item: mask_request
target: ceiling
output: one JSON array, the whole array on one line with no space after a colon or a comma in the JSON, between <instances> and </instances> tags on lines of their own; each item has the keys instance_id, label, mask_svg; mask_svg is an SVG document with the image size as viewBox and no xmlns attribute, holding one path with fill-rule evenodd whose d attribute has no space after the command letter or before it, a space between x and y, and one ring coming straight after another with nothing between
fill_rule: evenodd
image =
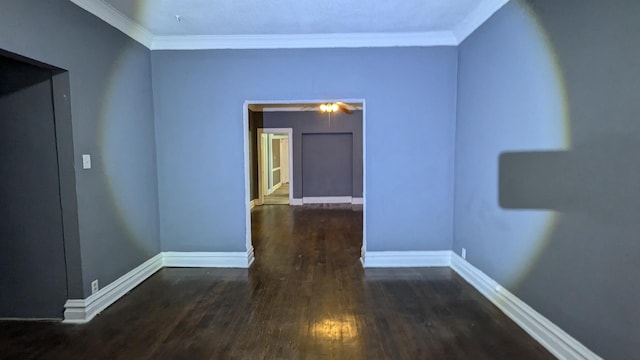
<instances>
[{"instance_id":1,"label":"ceiling","mask_svg":"<svg viewBox=\"0 0 640 360\"><path fill-rule=\"evenodd\" d=\"M457 45L509 0L405 0L383 1L341 0L168 0L70 0L78 5L116 27L144 45L153 49L176 48L262 48L406 46Z\"/></svg>"}]
</instances>

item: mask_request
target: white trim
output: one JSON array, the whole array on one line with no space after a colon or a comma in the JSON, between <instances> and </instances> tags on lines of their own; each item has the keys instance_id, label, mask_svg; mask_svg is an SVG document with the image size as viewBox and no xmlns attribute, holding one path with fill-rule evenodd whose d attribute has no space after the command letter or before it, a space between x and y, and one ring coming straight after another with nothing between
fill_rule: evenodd
<instances>
[{"instance_id":1,"label":"white trim","mask_svg":"<svg viewBox=\"0 0 640 360\"><path fill-rule=\"evenodd\" d=\"M596 360L601 358L546 318L481 271L451 251L451 268L455 271L517 324L555 356L561 359L591 359Z\"/></svg>"},{"instance_id":2,"label":"white trim","mask_svg":"<svg viewBox=\"0 0 640 360\"><path fill-rule=\"evenodd\" d=\"M364 198L360 197L353 197L351 203L355 205L363 205L364 203Z\"/></svg>"},{"instance_id":3,"label":"white trim","mask_svg":"<svg viewBox=\"0 0 640 360\"><path fill-rule=\"evenodd\" d=\"M71 299L66 301L64 315L64 323L85 323L89 321L102 311L115 302L145 280L163 267L163 254L158 254L114 281L94 294L84 299Z\"/></svg>"},{"instance_id":4,"label":"white trim","mask_svg":"<svg viewBox=\"0 0 640 360\"><path fill-rule=\"evenodd\" d=\"M483 24L494 14L506 4L510 0L484 0L486 1L481 1L477 8L468 15L454 28L453 33L456 40L456 45L460 44Z\"/></svg>"},{"instance_id":5,"label":"white trim","mask_svg":"<svg viewBox=\"0 0 640 360\"><path fill-rule=\"evenodd\" d=\"M299 206L303 205L303 199L299 198L293 198L292 200L291 198L290 205L293 206Z\"/></svg>"},{"instance_id":6,"label":"white trim","mask_svg":"<svg viewBox=\"0 0 640 360\"><path fill-rule=\"evenodd\" d=\"M247 251L247 268L251 266L253 263L255 259L255 254L253 246L251 246Z\"/></svg>"},{"instance_id":7,"label":"white trim","mask_svg":"<svg viewBox=\"0 0 640 360\"><path fill-rule=\"evenodd\" d=\"M377 47L415 47L438 46L454 46L458 44L456 37L452 31L434 31L430 32L378 33L337 33L315 34L272 34L236 35L154 36L150 50L196 50L219 49L285 49L308 48L354 48Z\"/></svg>"},{"instance_id":8,"label":"white trim","mask_svg":"<svg viewBox=\"0 0 640 360\"><path fill-rule=\"evenodd\" d=\"M153 43L154 36L150 31L134 21L104 1L100 0L69 0L81 8L94 15L110 25L114 27L141 44L150 49Z\"/></svg>"},{"instance_id":9,"label":"white trim","mask_svg":"<svg viewBox=\"0 0 640 360\"><path fill-rule=\"evenodd\" d=\"M278 106L278 104L250 104L249 107L250 110L256 112L319 112L319 104L295 105L290 105L286 104L283 106ZM363 109L361 105L349 104L353 109L361 111Z\"/></svg>"},{"instance_id":10,"label":"white trim","mask_svg":"<svg viewBox=\"0 0 640 360\"><path fill-rule=\"evenodd\" d=\"M289 178L289 185L290 189L289 194L289 204L292 205L293 199L294 169L293 156L293 128L257 128L257 136L259 140L262 134L287 134L288 144ZM264 201L264 193L260 191L264 185L265 180L261 178L262 170L261 139L257 145L258 151L258 179L259 199L262 204ZM269 195L274 191L280 187L283 183L279 183L271 189L272 190L265 195ZM247 116L247 124L248 122L248 110L253 103L245 103ZM248 138L248 129L245 137ZM249 181L251 179L244 179ZM248 150L248 143L247 146L247 152Z\"/></svg>"},{"instance_id":11,"label":"white trim","mask_svg":"<svg viewBox=\"0 0 640 360\"><path fill-rule=\"evenodd\" d=\"M327 196L325 197L302 197L303 204L352 204L352 196L339 196L335 197L331 196Z\"/></svg>"},{"instance_id":12,"label":"white trim","mask_svg":"<svg viewBox=\"0 0 640 360\"><path fill-rule=\"evenodd\" d=\"M253 209L257 204L258 200L256 199L252 200L250 202L250 209Z\"/></svg>"},{"instance_id":13,"label":"white trim","mask_svg":"<svg viewBox=\"0 0 640 360\"><path fill-rule=\"evenodd\" d=\"M216 268L248 268L253 260L253 247L244 252L163 252L163 265L166 267L193 267Z\"/></svg>"},{"instance_id":14,"label":"white trim","mask_svg":"<svg viewBox=\"0 0 640 360\"><path fill-rule=\"evenodd\" d=\"M451 251L367 251L363 263L365 268L384 268L423 267L450 267Z\"/></svg>"}]
</instances>

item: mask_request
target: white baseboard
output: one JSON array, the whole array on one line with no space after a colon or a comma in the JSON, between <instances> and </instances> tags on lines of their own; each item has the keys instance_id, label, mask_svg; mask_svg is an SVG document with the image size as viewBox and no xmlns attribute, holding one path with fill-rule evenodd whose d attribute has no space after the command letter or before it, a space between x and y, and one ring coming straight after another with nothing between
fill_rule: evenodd
<instances>
[{"instance_id":1,"label":"white baseboard","mask_svg":"<svg viewBox=\"0 0 640 360\"><path fill-rule=\"evenodd\" d=\"M163 252L163 265L166 267L201 267L224 268L248 268L253 257L253 248L248 252Z\"/></svg>"},{"instance_id":2,"label":"white baseboard","mask_svg":"<svg viewBox=\"0 0 640 360\"><path fill-rule=\"evenodd\" d=\"M560 359L603 359L575 339L500 285L488 276L455 253L451 251L451 268L455 271L530 335L554 355Z\"/></svg>"},{"instance_id":3,"label":"white baseboard","mask_svg":"<svg viewBox=\"0 0 640 360\"><path fill-rule=\"evenodd\" d=\"M256 199L252 200L250 202L250 209L252 209L257 205L255 204L259 201Z\"/></svg>"},{"instance_id":4,"label":"white baseboard","mask_svg":"<svg viewBox=\"0 0 640 360\"><path fill-rule=\"evenodd\" d=\"M364 198L346 197L304 197L302 198L294 198L290 200L290 205L295 206L299 206L305 204L346 204L350 203L354 205L360 205L364 204Z\"/></svg>"},{"instance_id":5,"label":"white baseboard","mask_svg":"<svg viewBox=\"0 0 640 360\"><path fill-rule=\"evenodd\" d=\"M363 265L367 268L384 268L393 267L397 268L406 267L450 267L451 251L367 251L364 257Z\"/></svg>"},{"instance_id":6,"label":"white baseboard","mask_svg":"<svg viewBox=\"0 0 640 360\"><path fill-rule=\"evenodd\" d=\"M205 267L228 268L248 268L254 260L254 251L252 247L246 252L163 252L153 257L100 290L96 293L84 299L70 299L66 301L63 322L80 324L89 322L94 317L163 267Z\"/></svg>"},{"instance_id":7,"label":"white baseboard","mask_svg":"<svg viewBox=\"0 0 640 360\"><path fill-rule=\"evenodd\" d=\"M343 204L348 203L348 204L352 203L352 197L348 196L344 196L332 197L326 196L328 197L303 197L302 200L304 204Z\"/></svg>"},{"instance_id":8,"label":"white baseboard","mask_svg":"<svg viewBox=\"0 0 640 360\"><path fill-rule=\"evenodd\" d=\"M247 250L247 260L248 264L247 267L251 266L255 259L255 255L253 246L251 246L250 249Z\"/></svg>"},{"instance_id":9,"label":"white baseboard","mask_svg":"<svg viewBox=\"0 0 640 360\"><path fill-rule=\"evenodd\" d=\"M66 301L64 315L63 323L84 323L88 322L103 310L115 302L142 282L162 268L163 264L162 254L158 254L145 262L85 299L71 299Z\"/></svg>"}]
</instances>

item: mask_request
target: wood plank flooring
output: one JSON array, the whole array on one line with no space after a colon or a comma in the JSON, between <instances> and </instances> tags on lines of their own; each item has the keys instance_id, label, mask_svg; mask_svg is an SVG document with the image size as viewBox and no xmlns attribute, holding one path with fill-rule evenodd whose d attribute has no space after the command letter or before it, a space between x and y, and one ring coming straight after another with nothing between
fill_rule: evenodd
<instances>
[{"instance_id":1,"label":"wood plank flooring","mask_svg":"<svg viewBox=\"0 0 640 360\"><path fill-rule=\"evenodd\" d=\"M86 325L28 322L0 322L0 358L13 359L391 359L549 359L553 357L456 274L447 268L417 269L363 269L359 262L362 231L362 210L346 207L294 207L273 205L257 207L252 211L252 227L256 261L250 269L163 269Z\"/></svg>"},{"instance_id":2,"label":"wood plank flooring","mask_svg":"<svg viewBox=\"0 0 640 360\"><path fill-rule=\"evenodd\" d=\"M279 188L275 190L272 194L264 196L264 204L269 205L289 205L289 193L290 189L289 183L283 183Z\"/></svg>"}]
</instances>

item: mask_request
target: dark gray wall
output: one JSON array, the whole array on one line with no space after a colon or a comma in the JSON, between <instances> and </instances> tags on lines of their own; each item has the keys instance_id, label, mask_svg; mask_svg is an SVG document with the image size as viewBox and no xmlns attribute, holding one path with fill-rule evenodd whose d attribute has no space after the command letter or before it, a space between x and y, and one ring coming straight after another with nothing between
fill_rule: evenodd
<instances>
[{"instance_id":1,"label":"dark gray wall","mask_svg":"<svg viewBox=\"0 0 640 360\"><path fill-rule=\"evenodd\" d=\"M301 154L302 174L302 197L337 196L352 196L353 172L353 135L349 133L303 133L302 138L302 150Z\"/></svg>"},{"instance_id":2,"label":"dark gray wall","mask_svg":"<svg viewBox=\"0 0 640 360\"><path fill-rule=\"evenodd\" d=\"M608 359L634 358L640 333L639 288L635 286L640 269L640 221L640 200L637 189L640 179L640 166L634 155L640 153L640 103L637 99L640 88L639 50L638 45L640 3L636 1L537 0L528 2L515 1L507 5L462 44L459 53L458 129L456 153L455 252L467 247L469 261L505 286L534 308L598 354Z\"/></svg>"},{"instance_id":3,"label":"dark gray wall","mask_svg":"<svg viewBox=\"0 0 640 360\"><path fill-rule=\"evenodd\" d=\"M249 126L248 130L249 136L249 161L250 167L249 171L250 181L250 200L258 199L259 195L258 186L258 147L259 141L257 135L257 128L263 127L263 112L256 112L249 110Z\"/></svg>"},{"instance_id":4,"label":"dark gray wall","mask_svg":"<svg viewBox=\"0 0 640 360\"><path fill-rule=\"evenodd\" d=\"M159 228L151 76L150 51L107 24L68 1L5 0L0 15L0 48L69 70L74 152L76 173L75 182L77 200L83 285L80 294L69 293L70 298L90 295L90 282L97 278L103 287L159 252ZM92 155L93 170L81 170L81 156L84 152ZM67 186L70 180L60 185Z\"/></svg>"},{"instance_id":5,"label":"dark gray wall","mask_svg":"<svg viewBox=\"0 0 640 360\"><path fill-rule=\"evenodd\" d=\"M0 219L0 310L0 317L43 318L62 318L63 307L67 297L67 288L60 191L58 177L58 164L52 93L52 71L0 58L0 76L3 80L0 98Z\"/></svg>"},{"instance_id":6,"label":"dark gray wall","mask_svg":"<svg viewBox=\"0 0 640 360\"><path fill-rule=\"evenodd\" d=\"M246 251L246 227L245 178L243 104L246 100L366 99L366 128L367 150L366 229L368 250L445 250L451 248L453 208L453 157L455 122L456 62L457 50L453 47L425 48L296 49L266 50L152 51L162 244L164 251ZM224 169L225 176L219 176L220 169Z\"/></svg>"},{"instance_id":7,"label":"dark gray wall","mask_svg":"<svg viewBox=\"0 0 640 360\"><path fill-rule=\"evenodd\" d=\"M351 189L350 193L340 195L347 196L362 197L363 182L362 127L362 111L355 111L349 115L341 112L333 114L331 124L327 113L309 111L303 112L263 112L263 127L268 128L293 128L293 170L290 174L294 177L293 190L294 198L301 198L305 196L338 196L334 192L326 193L314 187L307 188L303 194L303 185L305 181L303 174L303 166L312 166L317 163L315 157L308 162L303 162L303 134L339 133L353 134L353 146L350 155L353 166L349 173L349 184L340 185L340 189ZM322 150L318 153L310 156L322 156ZM313 193L317 195L308 195Z\"/></svg>"}]
</instances>

